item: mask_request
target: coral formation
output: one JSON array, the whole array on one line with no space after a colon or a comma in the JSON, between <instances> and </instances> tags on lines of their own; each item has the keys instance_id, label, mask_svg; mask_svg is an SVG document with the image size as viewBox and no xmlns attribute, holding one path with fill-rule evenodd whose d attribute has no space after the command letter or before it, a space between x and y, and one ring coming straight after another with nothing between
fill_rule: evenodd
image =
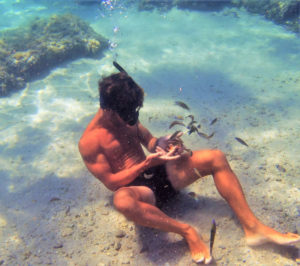
<instances>
[{"instance_id":1,"label":"coral formation","mask_svg":"<svg viewBox=\"0 0 300 266\"><path fill-rule=\"evenodd\" d=\"M278 24L285 26L287 29L297 33L299 33L300 29L299 23L300 19L300 0L231 0L177 0L163 1L143 0L139 2L139 10L150 10L156 8L160 10L164 10L169 9L175 6L179 8L195 10L213 11L217 11L222 9L225 7L242 7L250 12L262 15Z\"/></svg>"},{"instance_id":2,"label":"coral formation","mask_svg":"<svg viewBox=\"0 0 300 266\"><path fill-rule=\"evenodd\" d=\"M0 96L6 95L11 91L23 88L28 81L55 66L65 61L87 56L91 57L100 55L101 52L108 47L108 41L103 37L94 31L86 22L75 16L69 15L54 15L46 19L36 18L28 24L17 29L0 32Z\"/></svg>"},{"instance_id":3,"label":"coral formation","mask_svg":"<svg viewBox=\"0 0 300 266\"><path fill-rule=\"evenodd\" d=\"M85 40L87 49L89 51L92 53L94 53L98 50L100 46L100 42L98 40L94 39L88 39L90 40Z\"/></svg>"}]
</instances>

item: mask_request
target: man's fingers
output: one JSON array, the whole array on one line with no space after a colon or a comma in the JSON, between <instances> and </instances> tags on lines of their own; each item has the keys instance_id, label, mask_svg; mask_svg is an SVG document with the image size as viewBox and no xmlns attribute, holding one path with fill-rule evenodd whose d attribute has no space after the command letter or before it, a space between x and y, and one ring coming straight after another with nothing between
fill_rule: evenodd
<instances>
[{"instance_id":1,"label":"man's fingers","mask_svg":"<svg viewBox=\"0 0 300 266\"><path fill-rule=\"evenodd\" d=\"M150 158L157 158L163 156L163 153L161 152L155 152L157 153L153 153L148 156Z\"/></svg>"},{"instance_id":2,"label":"man's fingers","mask_svg":"<svg viewBox=\"0 0 300 266\"><path fill-rule=\"evenodd\" d=\"M170 150L170 151L165 155L170 156L174 154L178 151L178 147L176 146L171 149Z\"/></svg>"},{"instance_id":3,"label":"man's fingers","mask_svg":"<svg viewBox=\"0 0 300 266\"><path fill-rule=\"evenodd\" d=\"M181 157L181 155L179 154L174 155L178 149L176 148L170 150L167 154L165 150L159 147L157 147L156 150L156 152L149 155L149 160L150 158L154 159L156 158L161 159L166 161L175 160Z\"/></svg>"},{"instance_id":4,"label":"man's fingers","mask_svg":"<svg viewBox=\"0 0 300 266\"><path fill-rule=\"evenodd\" d=\"M164 150L159 146L156 147L156 152L163 152Z\"/></svg>"},{"instance_id":5,"label":"man's fingers","mask_svg":"<svg viewBox=\"0 0 300 266\"><path fill-rule=\"evenodd\" d=\"M159 158L169 161L178 159L182 156L180 155L178 155L170 156L165 155Z\"/></svg>"}]
</instances>

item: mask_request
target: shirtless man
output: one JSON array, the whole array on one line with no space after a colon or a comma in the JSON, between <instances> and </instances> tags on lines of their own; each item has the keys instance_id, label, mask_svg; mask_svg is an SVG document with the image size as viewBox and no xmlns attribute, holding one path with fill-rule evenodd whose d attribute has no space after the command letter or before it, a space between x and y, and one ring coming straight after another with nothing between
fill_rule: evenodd
<instances>
[{"instance_id":1,"label":"shirtless man","mask_svg":"<svg viewBox=\"0 0 300 266\"><path fill-rule=\"evenodd\" d=\"M300 241L300 236L292 233L282 234L263 224L258 220L249 207L246 200L239 181L229 165L224 154L218 150L207 150L195 151L191 154L182 152L179 147L166 151L170 141L168 137L155 138L138 120L139 110L143 104L144 92L125 71L111 76L99 81L100 108L84 132L79 142L79 151L88 170L110 190L114 192L114 207L128 219L139 225L179 234L187 241L193 260L198 263L203 262L207 264L211 262L210 250L203 241L201 237L191 225L174 220L161 211L161 205L181 189L194 182L202 176L212 175L217 189L221 196L226 200L237 216L245 233L246 240L249 245L256 245L266 242L271 242L283 245L290 245ZM142 145L151 153L147 157L143 151Z\"/></svg>"}]
</instances>

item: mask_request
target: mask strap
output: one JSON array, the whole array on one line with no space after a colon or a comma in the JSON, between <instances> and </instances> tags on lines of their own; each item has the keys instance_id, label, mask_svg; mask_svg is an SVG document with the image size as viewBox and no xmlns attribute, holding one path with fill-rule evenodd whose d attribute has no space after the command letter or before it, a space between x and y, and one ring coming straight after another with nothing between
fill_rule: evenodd
<instances>
[{"instance_id":1,"label":"mask strap","mask_svg":"<svg viewBox=\"0 0 300 266\"><path fill-rule=\"evenodd\" d=\"M100 105L100 106L102 109L106 109L106 104L104 102L103 98L99 97Z\"/></svg>"}]
</instances>

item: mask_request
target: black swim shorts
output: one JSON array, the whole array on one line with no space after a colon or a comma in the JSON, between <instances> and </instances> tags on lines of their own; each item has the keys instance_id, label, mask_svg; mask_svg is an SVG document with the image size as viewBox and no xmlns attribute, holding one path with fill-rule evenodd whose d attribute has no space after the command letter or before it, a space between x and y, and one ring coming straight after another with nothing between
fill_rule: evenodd
<instances>
[{"instance_id":1,"label":"black swim shorts","mask_svg":"<svg viewBox=\"0 0 300 266\"><path fill-rule=\"evenodd\" d=\"M134 181L127 185L128 186L144 186L148 187L153 191L156 198L156 206L160 208L162 207L164 203L165 203L179 193L172 186L170 182L167 178L167 174L166 170L165 165L159 165L148 169L139 175Z\"/></svg>"}]
</instances>

